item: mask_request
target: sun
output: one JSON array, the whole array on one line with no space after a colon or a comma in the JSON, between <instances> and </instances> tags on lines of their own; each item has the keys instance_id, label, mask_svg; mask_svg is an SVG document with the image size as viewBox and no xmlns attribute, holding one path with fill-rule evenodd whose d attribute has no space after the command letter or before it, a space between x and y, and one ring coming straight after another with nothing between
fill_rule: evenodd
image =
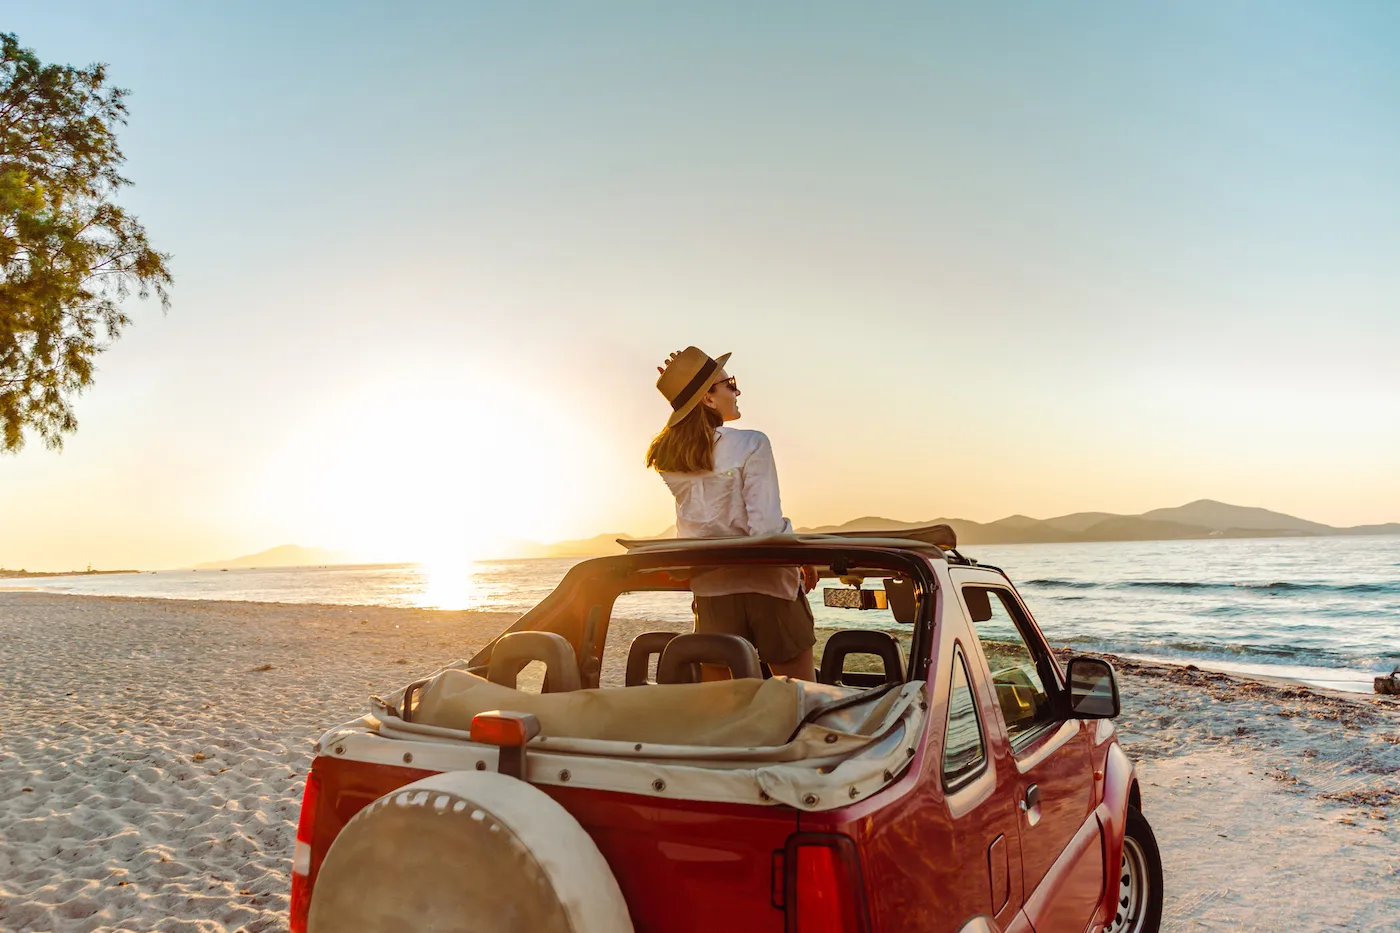
<instances>
[{"instance_id":1,"label":"sun","mask_svg":"<svg viewBox=\"0 0 1400 933\"><path fill-rule=\"evenodd\" d=\"M574 519L574 491L561 482L562 467L588 438L545 400L518 393L458 384L416 387L408 404L403 393L366 393L341 399L338 407L276 458L263 487L276 486L286 512L312 531L298 531L373 561L421 562L444 575L475 560L502 556L516 540L556 540Z\"/></svg>"}]
</instances>

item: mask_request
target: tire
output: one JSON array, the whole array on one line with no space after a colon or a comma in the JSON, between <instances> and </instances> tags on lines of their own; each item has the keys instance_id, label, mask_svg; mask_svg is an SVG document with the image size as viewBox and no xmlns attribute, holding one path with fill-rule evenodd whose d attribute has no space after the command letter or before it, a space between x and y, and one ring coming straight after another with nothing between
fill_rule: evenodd
<instances>
[{"instance_id":1,"label":"tire","mask_svg":"<svg viewBox=\"0 0 1400 933\"><path fill-rule=\"evenodd\" d=\"M354 816L335 838L316 876L308 918L308 933L427 933L630 933L633 929L625 902L612 872L591 838L563 807L529 783L491 771L436 774L381 797Z\"/></svg>"},{"instance_id":2,"label":"tire","mask_svg":"<svg viewBox=\"0 0 1400 933\"><path fill-rule=\"evenodd\" d=\"M1163 871L1160 853L1153 831L1145 818L1136 808L1128 806L1122 857L1117 875L1119 890L1116 912L1106 928L1104 933L1159 933L1163 904Z\"/></svg>"}]
</instances>

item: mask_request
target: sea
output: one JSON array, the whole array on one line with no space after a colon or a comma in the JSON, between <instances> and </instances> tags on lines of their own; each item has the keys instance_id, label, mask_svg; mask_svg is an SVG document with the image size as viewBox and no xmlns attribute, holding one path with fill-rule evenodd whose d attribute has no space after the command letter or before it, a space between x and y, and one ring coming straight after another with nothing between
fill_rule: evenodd
<instances>
[{"instance_id":1,"label":"sea","mask_svg":"<svg viewBox=\"0 0 1400 933\"><path fill-rule=\"evenodd\" d=\"M1085 653L1101 652L1248 674L1258 674L1346 690L1371 693L1373 678L1400 666L1400 535L979 546L962 549L967 556L1005 570L1050 642ZM204 600L365 605L522 613L546 596L578 560L567 559L481 561L448 570L411 564L150 572L0 580L0 590L24 589L76 594ZM617 617L678 621L691 619L688 594L626 594L613 609ZM818 625L835 628L897 627L886 613L825 608L819 587L811 598Z\"/></svg>"}]
</instances>

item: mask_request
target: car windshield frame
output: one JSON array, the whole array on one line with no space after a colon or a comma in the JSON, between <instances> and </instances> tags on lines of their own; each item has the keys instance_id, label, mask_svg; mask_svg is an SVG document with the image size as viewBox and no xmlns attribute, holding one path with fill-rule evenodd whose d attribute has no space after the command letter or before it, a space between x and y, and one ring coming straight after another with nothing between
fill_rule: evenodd
<instances>
[{"instance_id":1,"label":"car windshield frame","mask_svg":"<svg viewBox=\"0 0 1400 933\"><path fill-rule=\"evenodd\" d=\"M825 580L849 574L898 576L911 580L915 589L915 619L911 626L911 647L906 682L927 679L940 588L928 555L918 550L889 547L809 544L715 545L686 546L681 544L635 550L623 555L588 559L574 566L548 596L474 655L468 663L471 670L488 665L494 644L503 635L520 631L554 631L571 641L582 665L588 656L600 659L608 649L607 630L616 598L628 592L689 591L689 579L676 576L675 571L724 566L817 566ZM584 646L596 644L596 655Z\"/></svg>"}]
</instances>

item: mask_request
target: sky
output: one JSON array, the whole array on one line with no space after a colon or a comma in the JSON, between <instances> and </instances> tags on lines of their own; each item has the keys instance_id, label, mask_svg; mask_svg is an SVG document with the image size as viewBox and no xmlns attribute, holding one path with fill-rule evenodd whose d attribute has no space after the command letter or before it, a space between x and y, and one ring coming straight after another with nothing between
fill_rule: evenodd
<instances>
[{"instance_id":1,"label":"sky","mask_svg":"<svg viewBox=\"0 0 1400 933\"><path fill-rule=\"evenodd\" d=\"M9 6L3 26L47 62L107 62L114 82L131 90L124 203L171 258L173 308L133 302L134 324L100 360L96 383L76 404L80 427L56 453L34 438L19 455L0 456L0 567L179 567L294 542L384 560L491 556L508 541L657 533L673 522L673 500L642 454L669 409L654 387L657 363L687 344L732 356L746 427L773 439L785 511L799 527L877 514L898 519L1044 517L1088 509L1130 514L1207 497L1344 525L1400 520L1400 4L1332 2L853 4L52 3Z\"/></svg>"}]
</instances>

